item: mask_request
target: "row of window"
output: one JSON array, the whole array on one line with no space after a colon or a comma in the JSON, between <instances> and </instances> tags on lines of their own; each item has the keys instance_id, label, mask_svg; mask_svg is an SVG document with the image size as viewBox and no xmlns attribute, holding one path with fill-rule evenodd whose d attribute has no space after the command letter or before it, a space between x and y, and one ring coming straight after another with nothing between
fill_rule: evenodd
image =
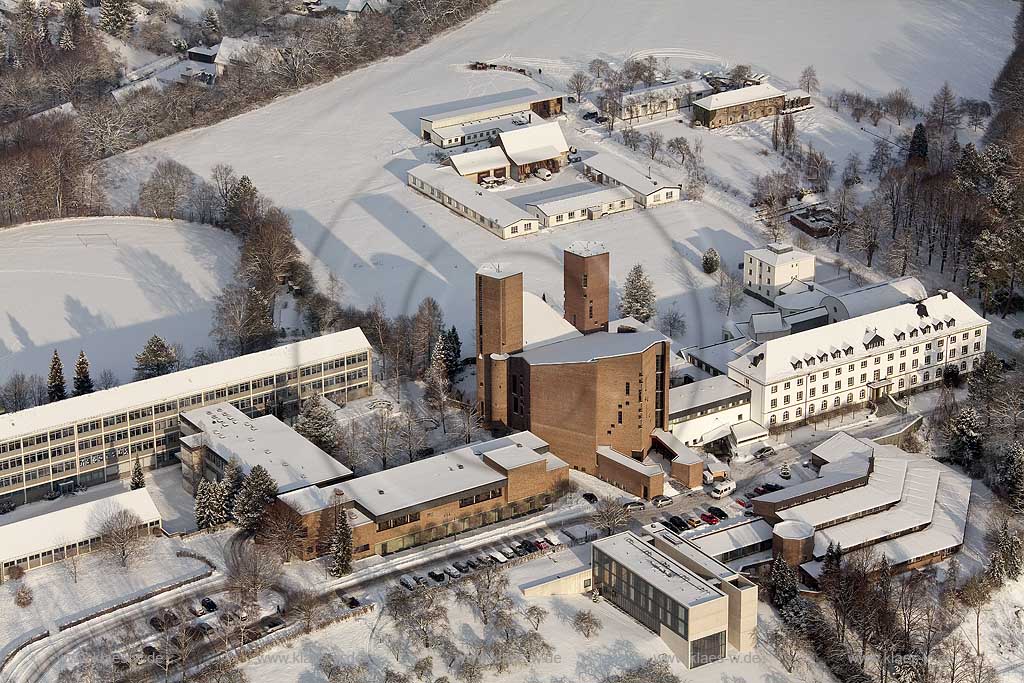
<instances>
[{"instance_id":1,"label":"row of window","mask_svg":"<svg viewBox=\"0 0 1024 683\"><path fill-rule=\"evenodd\" d=\"M475 496L470 496L460 499L459 504L460 507L465 507L502 497L503 488L496 488L483 493L476 494Z\"/></svg>"}]
</instances>

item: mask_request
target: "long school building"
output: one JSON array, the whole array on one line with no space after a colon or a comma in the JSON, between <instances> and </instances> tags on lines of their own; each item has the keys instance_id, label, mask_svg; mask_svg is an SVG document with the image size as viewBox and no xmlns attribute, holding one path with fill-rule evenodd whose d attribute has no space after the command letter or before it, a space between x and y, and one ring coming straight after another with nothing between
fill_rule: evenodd
<instances>
[{"instance_id":1,"label":"long school building","mask_svg":"<svg viewBox=\"0 0 1024 683\"><path fill-rule=\"evenodd\" d=\"M136 458L147 468L178 464L180 412L227 401L250 416L272 413L280 415L295 411L300 401L317 393L339 403L371 393L372 363L370 344L360 329L355 328L204 366L194 368L0 416L0 499L21 504L39 499L51 491L92 485L128 476Z\"/></svg>"}]
</instances>

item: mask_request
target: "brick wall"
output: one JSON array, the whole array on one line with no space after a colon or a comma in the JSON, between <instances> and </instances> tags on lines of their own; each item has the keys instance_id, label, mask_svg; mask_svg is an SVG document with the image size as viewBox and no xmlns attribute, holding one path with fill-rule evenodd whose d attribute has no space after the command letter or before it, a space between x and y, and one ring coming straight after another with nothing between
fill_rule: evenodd
<instances>
[{"instance_id":1,"label":"brick wall","mask_svg":"<svg viewBox=\"0 0 1024 683\"><path fill-rule=\"evenodd\" d=\"M563 274L565 319L585 334L600 330L607 330L609 305L609 254L606 252L589 256L581 256L565 250Z\"/></svg>"}]
</instances>

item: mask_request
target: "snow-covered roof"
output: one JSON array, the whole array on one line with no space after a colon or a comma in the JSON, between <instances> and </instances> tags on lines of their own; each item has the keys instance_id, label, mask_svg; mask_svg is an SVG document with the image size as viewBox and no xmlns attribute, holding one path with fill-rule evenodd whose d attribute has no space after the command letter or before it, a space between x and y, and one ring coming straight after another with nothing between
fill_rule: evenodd
<instances>
[{"instance_id":1,"label":"snow-covered roof","mask_svg":"<svg viewBox=\"0 0 1024 683\"><path fill-rule=\"evenodd\" d=\"M674 81L656 83L650 86L641 86L633 89L622 94L623 101L626 102L633 98L645 96L649 94L653 95L663 93L675 94L676 92L693 94L711 92L713 89L711 85L701 78L685 81Z\"/></svg>"},{"instance_id":2,"label":"snow-covered roof","mask_svg":"<svg viewBox=\"0 0 1024 683\"><path fill-rule=\"evenodd\" d=\"M554 91L546 93L541 93L521 89L492 95L489 103L461 107L439 111L421 116L421 120L441 126L482 120L516 112L530 110L532 103L565 97L564 93Z\"/></svg>"},{"instance_id":3,"label":"snow-covered roof","mask_svg":"<svg viewBox=\"0 0 1024 683\"><path fill-rule=\"evenodd\" d=\"M616 324L621 321L610 321L608 331L602 331L545 344L528 349L514 355L524 358L531 365L592 362L600 358L620 356L643 352L657 343L669 341L665 335L643 325L634 332L618 332Z\"/></svg>"},{"instance_id":4,"label":"snow-covered roof","mask_svg":"<svg viewBox=\"0 0 1024 683\"><path fill-rule=\"evenodd\" d=\"M330 508L336 503L346 499L342 490L336 486L319 487L314 485L310 485L295 489L278 495L278 500L284 503L297 513L303 515Z\"/></svg>"},{"instance_id":5,"label":"snow-covered roof","mask_svg":"<svg viewBox=\"0 0 1024 683\"><path fill-rule=\"evenodd\" d=\"M652 438L662 444L671 454L671 459L674 463L678 463L686 465L697 464L701 464L705 461L698 453L687 446L670 432L657 428L651 432Z\"/></svg>"},{"instance_id":6,"label":"snow-covered roof","mask_svg":"<svg viewBox=\"0 0 1024 683\"><path fill-rule=\"evenodd\" d=\"M649 176L633 166L628 162L614 155L607 153L599 153L584 160L584 166L612 179L636 193L647 196L666 188L679 189L680 185L664 179L654 174Z\"/></svg>"},{"instance_id":7,"label":"snow-covered roof","mask_svg":"<svg viewBox=\"0 0 1024 683\"><path fill-rule=\"evenodd\" d=\"M505 114L498 116L492 117L479 121L432 128L434 133L445 139L452 139L487 131L508 131L520 128L523 124L514 122L515 114Z\"/></svg>"},{"instance_id":8,"label":"snow-covered roof","mask_svg":"<svg viewBox=\"0 0 1024 683\"><path fill-rule=\"evenodd\" d=\"M0 562L15 560L56 548L70 545L99 536L98 528L103 519L111 512L120 509L125 509L135 513L144 525L161 521L161 516L146 487L75 505L7 524L3 523L0 516Z\"/></svg>"},{"instance_id":9,"label":"snow-covered roof","mask_svg":"<svg viewBox=\"0 0 1024 683\"><path fill-rule=\"evenodd\" d=\"M626 187L618 186L555 199L550 201L534 203L526 206L533 206L546 216L552 216L575 210L584 210L591 207L600 207L605 204L618 202L625 199L632 199L633 193Z\"/></svg>"},{"instance_id":10,"label":"snow-covered roof","mask_svg":"<svg viewBox=\"0 0 1024 683\"><path fill-rule=\"evenodd\" d=\"M260 49L261 45L256 41L237 38L224 37L219 44L214 62L217 64L226 65L230 64L234 61L243 60L248 54Z\"/></svg>"},{"instance_id":11,"label":"snow-covered roof","mask_svg":"<svg viewBox=\"0 0 1024 683\"><path fill-rule=\"evenodd\" d=\"M745 251L745 255L772 266L776 267L802 261L814 259L814 255L795 248L788 244L776 243L772 243L763 248L753 249Z\"/></svg>"},{"instance_id":12,"label":"snow-covered roof","mask_svg":"<svg viewBox=\"0 0 1024 683\"><path fill-rule=\"evenodd\" d=\"M488 262L478 267L477 273L499 280L522 274L524 270L499 262Z\"/></svg>"},{"instance_id":13,"label":"snow-covered roof","mask_svg":"<svg viewBox=\"0 0 1024 683\"><path fill-rule=\"evenodd\" d=\"M706 406L714 405L732 400L749 400L750 390L725 375L720 375L677 386L669 389L669 406L670 416L675 414L688 412Z\"/></svg>"},{"instance_id":14,"label":"snow-covered roof","mask_svg":"<svg viewBox=\"0 0 1024 683\"><path fill-rule=\"evenodd\" d=\"M712 111L728 107L743 105L774 97L784 96L783 92L771 84L763 83L714 94L697 100L693 104Z\"/></svg>"},{"instance_id":15,"label":"snow-covered roof","mask_svg":"<svg viewBox=\"0 0 1024 683\"><path fill-rule=\"evenodd\" d=\"M467 493L504 485L508 478L505 474L485 462L483 455L512 447L530 450L534 446L547 450L547 443L530 433L523 432L480 443L469 445L421 460L357 478L337 484L344 492L375 519L408 511L420 510L450 500L455 500ZM560 461L551 454L542 454L550 462ZM507 453L497 456L506 460L511 457Z\"/></svg>"},{"instance_id":16,"label":"snow-covered roof","mask_svg":"<svg viewBox=\"0 0 1024 683\"><path fill-rule=\"evenodd\" d=\"M835 305L833 298L838 300L846 310L848 317L852 318L889 308L901 304L919 301L927 298L927 290L916 277L908 276L880 283L871 284L839 294L833 294L822 299L821 304L830 309Z\"/></svg>"},{"instance_id":17,"label":"snow-covered roof","mask_svg":"<svg viewBox=\"0 0 1024 683\"><path fill-rule=\"evenodd\" d=\"M324 5L334 7L340 11L347 14L357 14L361 13L367 9L378 12L382 12L386 10L389 4L389 0L322 0Z\"/></svg>"},{"instance_id":18,"label":"snow-covered roof","mask_svg":"<svg viewBox=\"0 0 1024 683\"><path fill-rule=\"evenodd\" d=\"M709 556L717 558L731 551L752 546L772 539L772 527L767 522L760 518L754 519L743 517L738 517L721 524L704 527L685 533L684 537Z\"/></svg>"},{"instance_id":19,"label":"snow-covered roof","mask_svg":"<svg viewBox=\"0 0 1024 683\"><path fill-rule=\"evenodd\" d=\"M951 320L956 322L953 330L990 324L953 293L942 293L931 297L918 304L908 303L764 342L728 363L729 367L762 383L769 383L807 372L803 369L796 371L793 364L795 360L803 360L810 355L831 354L833 349L849 349L850 353L843 352L838 359L824 361L821 367L828 369L830 363L845 364L879 352L874 348L865 348L873 337L881 338L888 349L911 345L921 338L910 338L908 330L928 325L933 327L938 322L948 325ZM896 333L907 334L901 342L896 339ZM757 363L752 362L763 354Z\"/></svg>"},{"instance_id":20,"label":"snow-covered roof","mask_svg":"<svg viewBox=\"0 0 1024 683\"><path fill-rule=\"evenodd\" d=\"M66 102L37 113L30 116L26 117L26 121L36 120L53 115L62 114L72 116L77 116L78 112L77 110L71 102Z\"/></svg>"},{"instance_id":21,"label":"snow-covered roof","mask_svg":"<svg viewBox=\"0 0 1024 683\"><path fill-rule=\"evenodd\" d=\"M416 167L408 172L409 176L437 189L447 196L472 210L503 228L521 221L527 220L537 222L535 217L502 198L459 175L454 168L427 163Z\"/></svg>"},{"instance_id":22,"label":"snow-covered roof","mask_svg":"<svg viewBox=\"0 0 1024 683\"><path fill-rule=\"evenodd\" d=\"M626 455L620 453L610 446L603 445L597 447L596 452L601 456L645 476L654 476L665 473L659 466L650 461L640 461Z\"/></svg>"},{"instance_id":23,"label":"snow-covered roof","mask_svg":"<svg viewBox=\"0 0 1024 683\"><path fill-rule=\"evenodd\" d=\"M811 454L825 463L837 462L853 455L859 455L864 458L868 458L873 453L874 449L872 442L860 439L845 432L839 432L811 450Z\"/></svg>"},{"instance_id":24,"label":"snow-covered roof","mask_svg":"<svg viewBox=\"0 0 1024 683\"><path fill-rule=\"evenodd\" d=\"M370 344L359 327L284 345L275 348L116 387L20 411L0 415L0 442L107 414L145 407L256 377L264 376L360 351L369 351Z\"/></svg>"},{"instance_id":25,"label":"snow-covered roof","mask_svg":"<svg viewBox=\"0 0 1024 683\"><path fill-rule=\"evenodd\" d=\"M508 168L509 161L500 147L489 148L456 154L449 157L449 161L459 174L463 176L499 168Z\"/></svg>"},{"instance_id":26,"label":"snow-covered roof","mask_svg":"<svg viewBox=\"0 0 1024 683\"><path fill-rule=\"evenodd\" d=\"M759 344L749 339L744 338L727 340L701 347L691 347L685 350L688 355L723 374L727 374L729 364L752 349L758 348Z\"/></svg>"},{"instance_id":27,"label":"snow-covered roof","mask_svg":"<svg viewBox=\"0 0 1024 683\"><path fill-rule=\"evenodd\" d=\"M524 165L551 159L567 153L569 147L562 132L560 124L556 121L499 133L499 141L506 154L515 164Z\"/></svg>"},{"instance_id":28,"label":"snow-covered roof","mask_svg":"<svg viewBox=\"0 0 1024 683\"><path fill-rule=\"evenodd\" d=\"M133 93L146 89L152 89L158 91L162 91L166 85L154 76L129 83L114 90L110 93L114 100L119 104L123 104L126 99Z\"/></svg>"},{"instance_id":29,"label":"snow-covered roof","mask_svg":"<svg viewBox=\"0 0 1024 683\"><path fill-rule=\"evenodd\" d=\"M601 254L608 253L608 250L604 243L596 240L575 240L563 251L582 257L587 257Z\"/></svg>"},{"instance_id":30,"label":"snow-covered roof","mask_svg":"<svg viewBox=\"0 0 1024 683\"><path fill-rule=\"evenodd\" d=\"M711 600L723 598L724 594L699 577L696 573L685 567L672 557L646 542L630 530L610 537L594 540L592 547L608 556L677 603L692 606Z\"/></svg>"},{"instance_id":31,"label":"snow-covered roof","mask_svg":"<svg viewBox=\"0 0 1024 683\"><path fill-rule=\"evenodd\" d=\"M787 100L808 98L812 96L806 91L800 88L796 89L789 90L784 93Z\"/></svg>"},{"instance_id":32,"label":"snow-covered roof","mask_svg":"<svg viewBox=\"0 0 1024 683\"><path fill-rule=\"evenodd\" d=\"M523 291L523 350L534 348L550 343L583 337L582 333L546 302L530 292Z\"/></svg>"},{"instance_id":33,"label":"snow-covered roof","mask_svg":"<svg viewBox=\"0 0 1024 683\"><path fill-rule=\"evenodd\" d=\"M788 331L789 327L784 321L780 311L776 310L767 312L755 313L750 316L750 326L755 334L760 334L782 332Z\"/></svg>"},{"instance_id":34,"label":"snow-covered roof","mask_svg":"<svg viewBox=\"0 0 1024 683\"><path fill-rule=\"evenodd\" d=\"M225 461L238 460L246 474L256 465L261 465L278 484L278 492L283 493L307 486L333 482L352 475L352 471L272 415L250 418L229 403L218 403L182 413L182 418L203 431L202 443Z\"/></svg>"}]
</instances>

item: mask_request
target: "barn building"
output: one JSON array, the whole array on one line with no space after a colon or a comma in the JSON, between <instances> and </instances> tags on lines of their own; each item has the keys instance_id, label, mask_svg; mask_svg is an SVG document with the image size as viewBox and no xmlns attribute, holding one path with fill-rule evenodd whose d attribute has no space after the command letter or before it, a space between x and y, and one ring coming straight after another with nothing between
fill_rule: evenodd
<instances>
[{"instance_id":1,"label":"barn building","mask_svg":"<svg viewBox=\"0 0 1024 683\"><path fill-rule=\"evenodd\" d=\"M715 128L774 115L784 109L786 101L786 94L770 84L763 83L714 94L692 102L693 120L696 124L711 128Z\"/></svg>"}]
</instances>

